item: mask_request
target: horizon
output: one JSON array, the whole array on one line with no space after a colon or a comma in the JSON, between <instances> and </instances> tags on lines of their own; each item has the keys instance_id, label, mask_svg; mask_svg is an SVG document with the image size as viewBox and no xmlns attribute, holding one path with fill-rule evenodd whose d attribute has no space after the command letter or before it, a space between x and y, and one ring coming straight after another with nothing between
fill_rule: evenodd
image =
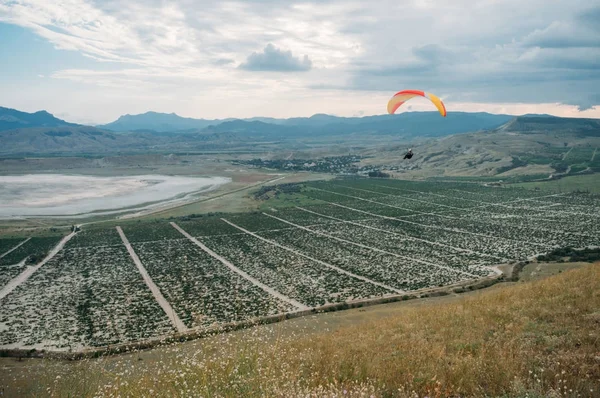
<instances>
[{"instance_id":1,"label":"horizon","mask_svg":"<svg viewBox=\"0 0 600 398\"><path fill-rule=\"evenodd\" d=\"M212 119L265 117L286 118L323 114L345 117L384 115L388 99L401 89L419 89L434 93L444 101L448 112L483 112L508 115L543 114L564 117L600 118L600 29L597 24L600 7L581 0L549 4L536 0L524 4L515 0L490 3L463 1L442 5L423 0L415 0L403 4L329 1L286 4L269 1L190 4L183 0L164 5L152 2L112 0L100 3L74 0L68 9L42 0L28 0L17 3L0 1L0 56L3 60L0 76L0 102L12 108L31 113L43 109L63 120L90 125L108 124L124 114L174 113L182 117ZM428 100L415 98L400 111L435 111Z\"/></svg>"},{"instance_id":2,"label":"horizon","mask_svg":"<svg viewBox=\"0 0 600 398\"><path fill-rule=\"evenodd\" d=\"M306 116L295 116L287 118L275 118L267 116L253 116L246 118L227 117L216 119L190 117L181 115L175 112L159 112L150 110L139 114L121 114L118 118L107 123L97 123L93 124L72 122L73 121L58 118L68 123L77 124L85 126L98 127L116 122L123 117L136 117L145 115L150 113L164 115L173 115L177 117L209 121L221 122L237 120L259 119L263 118L267 119L272 118L272 119L287 120L297 118L299 119L304 118L308 119L317 116L327 116L341 118L362 118L382 116L400 116L404 114L415 113L427 113L438 114L438 110L425 110L397 112L396 114L392 115L385 113L371 115L353 116L345 116L323 113L317 113ZM525 117L529 116L536 117L555 117L591 119L600 119L600 117L563 116L558 116L550 114L533 114L535 113L519 114L498 113L475 111L471 112L465 111L454 111L447 114L456 113L468 113L472 114L483 113L493 115L504 116ZM41 109L33 112L25 112L31 114L41 112L45 112L55 117L57 116L45 109ZM0 108L2 108L23 112L25 111L0 105ZM259 120L257 122L263 122Z\"/></svg>"}]
</instances>

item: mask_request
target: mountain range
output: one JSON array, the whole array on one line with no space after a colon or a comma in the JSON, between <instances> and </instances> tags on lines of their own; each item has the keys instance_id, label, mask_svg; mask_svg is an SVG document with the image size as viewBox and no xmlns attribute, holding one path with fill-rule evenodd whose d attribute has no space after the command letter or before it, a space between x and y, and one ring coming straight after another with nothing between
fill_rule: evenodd
<instances>
[{"instance_id":1,"label":"mountain range","mask_svg":"<svg viewBox=\"0 0 600 398\"><path fill-rule=\"evenodd\" d=\"M267 137L278 135L284 138L328 134L366 133L407 135L422 134L436 136L494 128L510 120L514 116L477 113L454 112L443 118L436 112L414 112L395 115L382 115L362 117L340 117L322 114L318 114L308 117L282 119L258 117L245 119L229 119L215 120L184 118L174 114L149 112L139 115L124 115L114 122L96 127L102 129L119 132L231 132L257 134Z\"/></svg>"},{"instance_id":2,"label":"mountain range","mask_svg":"<svg viewBox=\"0 0 600 398\"><path fill-rule=\"evenodd\" d=\"M0 107L0 156L29 156L39 154L99 154L131 152L224 151L270 151L282 149L308 149L319 146L351 145L361 147L387 142L391 139L405 142L424 137L438 138L460 133L483 131L497 132L562 131L592 136L600 136L600 119L586 119L562 118L546 115L528 115L520 117L482 113L450 112L445 119L436 112L413 112L394 115L382 115L362 117L341 117L319 114L309 117L282 119L257 117L245 119L231 119L213 120L186 118L173 114L150 112L138 115L125 115L110 124L94 126L83 126L61 120L44 111L29 113Z\"/></svg>"},{"instance_id":3,"label":"mountain range","mask_svg":"<svg viewBox=\"0 0 600 398\"><path fill-rule=\"evenodd\" d=\"M73 126L78 126L75 124L66 122L66 121L56 118L51 114L43 110L33 113L27 113L13 109L0 107L0 131L22 128L41 127Z\"/></svg>"}]
</instances>

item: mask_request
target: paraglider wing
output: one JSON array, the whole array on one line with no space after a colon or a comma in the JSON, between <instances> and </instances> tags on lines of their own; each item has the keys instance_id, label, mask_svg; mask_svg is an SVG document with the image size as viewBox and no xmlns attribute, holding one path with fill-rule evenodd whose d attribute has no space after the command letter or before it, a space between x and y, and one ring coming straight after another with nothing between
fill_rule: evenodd
<instances>
[{"instance_id":1,"label":"paraglider wing","mask_svg":"<svg viewBox=\"0 0 600 398\"><path fill-rule=\"evenodd\" d=\"M387 108L389 114L393 114L399 107L407 101L414 97L419 96L424 97L430 100L436 107L442 116L446 118L446 111L445 107L443 103L438 97L433 94L422 91L416 90L404 90L397 93L390 99L388 103Z\"/></svg>"}]
</instances>

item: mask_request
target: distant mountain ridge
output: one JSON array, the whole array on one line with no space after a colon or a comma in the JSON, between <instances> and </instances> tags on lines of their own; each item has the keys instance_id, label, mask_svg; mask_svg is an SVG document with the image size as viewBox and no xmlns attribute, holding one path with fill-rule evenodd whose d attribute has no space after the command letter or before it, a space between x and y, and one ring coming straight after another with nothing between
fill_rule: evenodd
<instances>
[{"instance_id":1,"label":"distant mountain ridge","mask_svg":"<svg viewBox=\"0 0 600 398\"><path fill-rule=\"evenodd\" d=\"M278 134L283 138L289 138L293 136L326 134L330 135L352 133L415 135L420 134L436 136L497 128L515 117L510 115L498 115L483 113L452 112L444 119L436 112L413 112L394 115L381 115L361 117L341 117L323 114L316 114L310 117L300 117L285 119L259 117L244 119L229 119L215 120L184 118L174 114L148 112L140 115L123 115L115 122L95 127L120 132L150 130L157 132L233 132L249 134L257 134L264 137L271 137Z\"/></svg>"},{"instance_id":2,"label":"distant mountain ridge","mask_svg":"<svg viewBox=\"0 0 600 398\"><path fill-rule=\"evenodd\" d=\"M563 118L546 115L511 116L482 113L450 112L445 119L436 112L412 112L395 115L381 115L361 117L340 117L322 114L317 114L310 117L285 119L261 118L212 120L183 118L175 114L164 114L150 112L140 115L125 115L109 125L127 130L118 132L110 131L103 126L92 127L73 124L57 118L44 111L28 113L6 108L0 108L0 156L47 154L75 154L144 153L226 151L274 152L291 149L299 151L317 147L334 149L340 147L366 148L375 145L407 143L416 139L445 137L461 133L487 132L487 136L506 133L510 135L536 134L557 136L564 133L584 137L600 137L600 119ZM462 139L470 139L468 134Z\"/></svg>"},{"instance_id":3,"label":"distant mountain ridge","mask_svg":"<svg viewBox=\"0 0 600 398\"><path fill-rule=\"evenodd\" d=\"M153 130L157 132L170 132L199 129L205 128L212 124L233 119L215 120L198 119L182 117L174 113L161 113L149 111L143 114L133 115L127 114L119 117L116 121L103 125L98 125L94 127L119 132L123 132L141 130Z\"/></svg>"},{"instance_id":4,"label":"distant mountain ridge","mask_svg":"<svg viewBox=\"0 0 600 398\"><path fill-rule=\"evenodd\" d=\"M15 109L0 107L0 131L10 130L20 128L52 127L63 126L77 126L77 124L69 123L63 120L56 118L51 114L43 110L33 113L22 112Z\"/></svg>"}]
</instances>

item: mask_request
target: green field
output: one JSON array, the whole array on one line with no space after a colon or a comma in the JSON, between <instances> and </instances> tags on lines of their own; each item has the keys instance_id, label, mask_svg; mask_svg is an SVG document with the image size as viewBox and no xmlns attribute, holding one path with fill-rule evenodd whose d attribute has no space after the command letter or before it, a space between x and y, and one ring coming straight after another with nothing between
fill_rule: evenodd
<instances>
[{"instance_id":1,"label":"green field","mask_svg":"<svg viewBox=\"0 0 600 398\"><path fill-rule=\"evenodd\" d=\"M537 189L552 192L566 192L581 191L596 194L600 194L600 173L593 174L589 174L576 176L569 176L555 180L536 182L527 182L514 184L515 187L520 187L530 189Z\"/></svg>"}]
</instances>

